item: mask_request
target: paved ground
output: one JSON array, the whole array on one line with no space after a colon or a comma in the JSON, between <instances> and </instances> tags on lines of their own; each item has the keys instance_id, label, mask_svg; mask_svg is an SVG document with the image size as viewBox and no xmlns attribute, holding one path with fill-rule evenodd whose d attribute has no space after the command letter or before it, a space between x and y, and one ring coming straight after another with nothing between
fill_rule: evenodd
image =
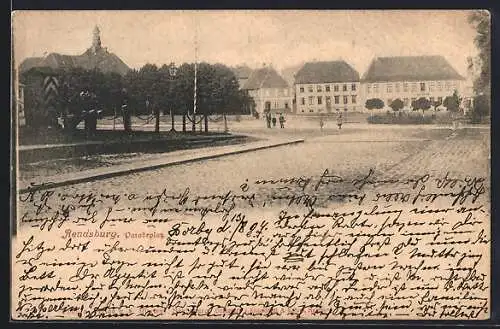
<instances>
[{"instance_id":1,"label":"paved ground","mask_svg":"<svg viewBox=\"0 0 500 329\"><path fill-rule=\"evenodd\" d=\"M105 191L111 193L125 193L146 188L152 192L160 192L166 187L170 190L182 190L188 187L194 192L215 193L237 188L246 178L250 181L266 178L319 175L326 169L345 177L359 176L372 168L389 176L405 173L409 175L424 171L432 172L443 171L465 174L489 175L489 130L484 128L480 129L462 129L455 132L449 129L440 129L419 127L391 128L364 129L346 126L345 130L327 133L317 131L313 134L303 133L306 137L305 143L264 150L185 164L59 188L68 191Z\"/></svg>"}]
</instances>

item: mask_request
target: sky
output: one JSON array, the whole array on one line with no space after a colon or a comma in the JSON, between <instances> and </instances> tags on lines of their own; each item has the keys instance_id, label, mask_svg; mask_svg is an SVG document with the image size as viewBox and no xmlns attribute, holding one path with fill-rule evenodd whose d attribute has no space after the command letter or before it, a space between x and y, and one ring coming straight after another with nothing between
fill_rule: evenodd
<instances>
[{"instance_id":1,"label":"sky","mask_svg":"<svg viewBox=\"0 0 500 329\"><path fill-rule=\"evenodd\" d=\"M473 43L475 32L467 21L468 11L434 10L402 10L398 11L378 10L263 10L245 11L241 10L221 11L156 11L18 11L12 15L15 61L19 63L27 57L42 56L54 52L71 55L81 54L91 45L93 28L97 25L100 29L102 45L117 55L131 68L139 68L147 63L158 64L194 62L196 52L198 60L213 63L221 63L231 66L246 64L253 68L265 65L271 65L279 70L313 60L344 60L351 64L362 76L375 56L443 55L459 73L466 75L467 57L476 55L477 51ZM195 39L199 50L195 52Z\"/></svg>"}]
</instances>

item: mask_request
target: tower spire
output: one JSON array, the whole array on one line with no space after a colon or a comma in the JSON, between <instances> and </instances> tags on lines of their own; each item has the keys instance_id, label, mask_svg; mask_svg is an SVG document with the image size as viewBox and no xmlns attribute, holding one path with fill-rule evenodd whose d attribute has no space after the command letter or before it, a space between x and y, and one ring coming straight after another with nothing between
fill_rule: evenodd
<instances>
[{"instance_id":1,"label":"tower spire","mask_svg":"<svg viewBox=\"0 0 500 329\"><path fill-rule=\"evenodd\" d=\"M100 30L99 27L96 25L93 31L93 36L92 49L94 53L101 49Z\"/></svg>"}]
</instances>

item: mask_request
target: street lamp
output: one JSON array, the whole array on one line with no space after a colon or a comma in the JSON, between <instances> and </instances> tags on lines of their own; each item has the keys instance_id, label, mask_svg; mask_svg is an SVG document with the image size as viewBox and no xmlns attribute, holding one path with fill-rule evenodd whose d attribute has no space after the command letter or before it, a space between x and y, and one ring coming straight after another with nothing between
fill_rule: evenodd
<instances>
[{"instance_id":1,"label":"street lamp","mask_svg":"<svg viewBox=\"0 0 500 329\"><path fill-rule=\"evenodd\" d=\"M169 76L170 80L169 87L169 94L171 98L170 106L171 126L171 132L175 132L175 128L174 115L172 108L172 99L176 100L175 99L172 95L173 87L172 85L177 73L177 69L174 63L175 62L171 62L169 66Z\"/></svg>"}]
</instances>

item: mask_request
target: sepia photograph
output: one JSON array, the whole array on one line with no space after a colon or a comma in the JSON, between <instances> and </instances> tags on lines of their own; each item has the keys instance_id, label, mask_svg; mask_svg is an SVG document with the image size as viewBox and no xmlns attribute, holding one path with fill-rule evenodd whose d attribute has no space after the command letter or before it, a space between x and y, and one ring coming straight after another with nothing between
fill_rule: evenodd
<instances>
[{"instance_id":1,"label":"sepia photograph","mask_svg":"<svg viewBox=\"0 0 500 329\"><path fill-rule=\"evenodd\" d=\"M12 12L11 87L12 167L10 320L15 321L79 320L229 320L486 320L491 318L491 120L491 14L485 10L22 10Z\"/></svg>"}]
</instances>

